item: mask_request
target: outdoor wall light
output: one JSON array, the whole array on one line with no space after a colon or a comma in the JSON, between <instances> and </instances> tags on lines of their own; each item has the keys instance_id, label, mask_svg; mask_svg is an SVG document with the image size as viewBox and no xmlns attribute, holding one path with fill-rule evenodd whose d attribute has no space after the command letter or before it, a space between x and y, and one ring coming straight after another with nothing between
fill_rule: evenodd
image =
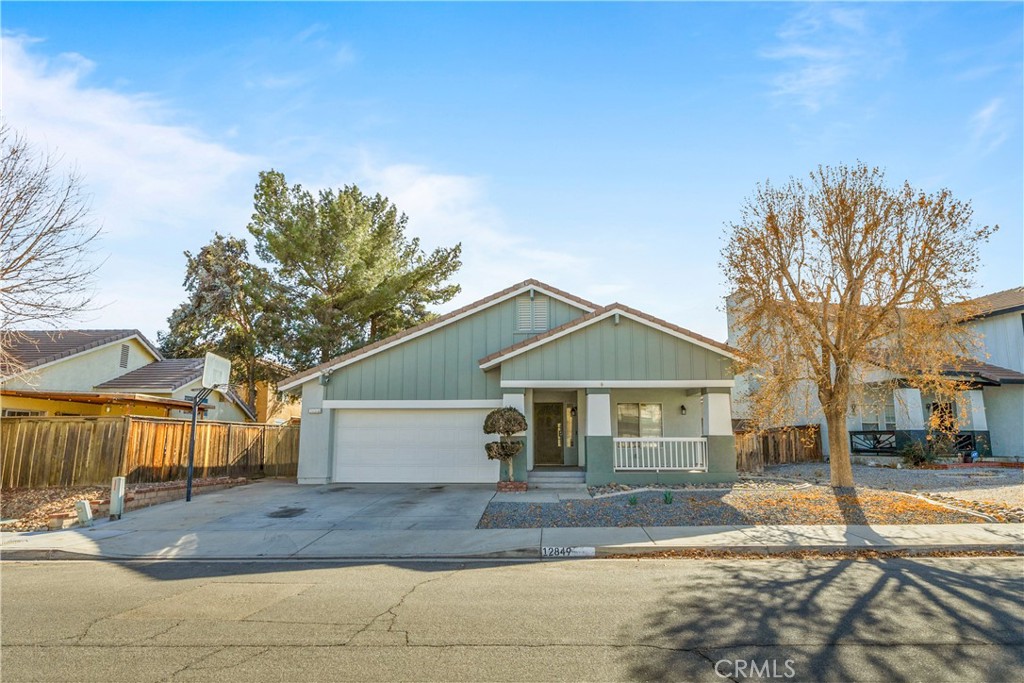
<instances>
[{"instance_id":1,"label":"outdoor wall light","mask_svg":"<svg viewBox=\"0 0 1024 683\"><path fill-rule=\"evenodd\" d=\"M685 415L684 416L687 414L687 410L685 405L681 405L680 409L681 411L681 415Z\"/></svg>"}]
</instances>

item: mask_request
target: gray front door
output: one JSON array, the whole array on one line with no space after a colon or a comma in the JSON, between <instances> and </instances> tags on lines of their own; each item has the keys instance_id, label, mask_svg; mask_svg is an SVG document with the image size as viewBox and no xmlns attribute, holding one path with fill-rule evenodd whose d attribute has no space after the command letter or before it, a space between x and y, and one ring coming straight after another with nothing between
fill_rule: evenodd
<instances>
[{"instance_id":1,"label":"gray front door","mask_svg":"<svg viewBox=\"0 0 1024 683\"><path fill-rule=\"evenodd\" d=\"M535 403L533 424L534 438L534 465L563 465L563 403Z\"/></svg>"}]
</instances>

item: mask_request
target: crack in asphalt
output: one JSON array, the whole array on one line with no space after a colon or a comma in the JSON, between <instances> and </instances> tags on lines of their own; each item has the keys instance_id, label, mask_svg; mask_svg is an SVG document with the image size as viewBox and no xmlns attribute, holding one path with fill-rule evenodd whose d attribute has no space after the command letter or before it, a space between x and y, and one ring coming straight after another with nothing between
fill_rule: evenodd
<instances>
[{"instance_id":1,"label":"crack in asphalt","mask_svg":"<svg viewBox=\"0 0 1024 683\"><path fill-rule=\"evenodd\" d=\"M370 630L373 625L380 619L390 615L390 620L385 632L391 632L404 633L407 647L409 645L408 632L404 631L395 631L394 626L398 617L397 610L401 608L405 602L417 589L427 584L442 580L456 574L459 570L457 569L449 572L445 572L416 583L399 598L397 602L384 611L376 615L367 623L346 641L346 645L362 634Z\"/></svg>"}]
</instances>

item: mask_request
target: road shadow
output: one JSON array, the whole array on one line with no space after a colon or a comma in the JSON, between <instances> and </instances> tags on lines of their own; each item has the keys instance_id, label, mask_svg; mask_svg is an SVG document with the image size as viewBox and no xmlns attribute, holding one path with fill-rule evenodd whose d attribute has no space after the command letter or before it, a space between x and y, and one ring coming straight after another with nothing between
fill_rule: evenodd
<instances>
[{"instance_id":1,"label":"road shadow","mask_svg":"<svg viewBox=\"0 0 1024 683\"><path fill-rule=\"evenodd\" d=\"M681 652L698 652L708 661L709 668L722 661L718 671L728 676L709 676L708 680L769 680L781 678L799 681L903 681L907 680L992 681L1019 680L1024 661L1024 607L1021 600L1021 572L992 576L976 559L932 560L899 558L882 560L737 562L725 572L714 572L715 577L677 588L662 608L649 616L637 642L651 645L650 657L630 670L631 680L675 680ZM771 663L766 675L752 675L748 666L741 676L734 667L736 661ZM788 659L794 675L784 676Z\"/></svg>"}]
</instances>

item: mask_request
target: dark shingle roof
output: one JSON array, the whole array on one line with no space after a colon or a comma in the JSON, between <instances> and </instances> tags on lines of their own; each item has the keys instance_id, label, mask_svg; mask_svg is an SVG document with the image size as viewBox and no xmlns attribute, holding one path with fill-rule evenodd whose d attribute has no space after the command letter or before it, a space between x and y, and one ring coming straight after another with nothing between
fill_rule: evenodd
<instances>
[{"instance_id":1,"label":"dark shingle roof","mask_svg":"<svg viewBox=\"0 0 1024 683\"><path fill-rule=\"evenodd\" d=\"M96 386L96 390L122 390L126 389L171 392L194 381L202 376L204 365L204 358L192 358L190 359L167 359L149 364L114 378Z\"/></svg>"},{"instance_id":2,"label":"dark shingle roof","mask_svg":"<svg viewBox=\"0 0 1024 683\"><path fill-rule=\"evenodd\" d=\"M979 310L978 318L1018 310L1024 310L1024 286L998 292L978 297L969 302Z\"/></svg>"},{"instance_id":3,"label":"dark shingle roof","mask_svg":"<svg viewBox=\"0 0 1024 683\"><path fill-rule=\"evenodd\" d=\"M0 352L0 376L6 377L11 374L27 370L121 340L136 336L158 359L162 358L157 348L136 329L100 330L15 330L5 333L2 352Z\"/></svg>"}]
</instances>

